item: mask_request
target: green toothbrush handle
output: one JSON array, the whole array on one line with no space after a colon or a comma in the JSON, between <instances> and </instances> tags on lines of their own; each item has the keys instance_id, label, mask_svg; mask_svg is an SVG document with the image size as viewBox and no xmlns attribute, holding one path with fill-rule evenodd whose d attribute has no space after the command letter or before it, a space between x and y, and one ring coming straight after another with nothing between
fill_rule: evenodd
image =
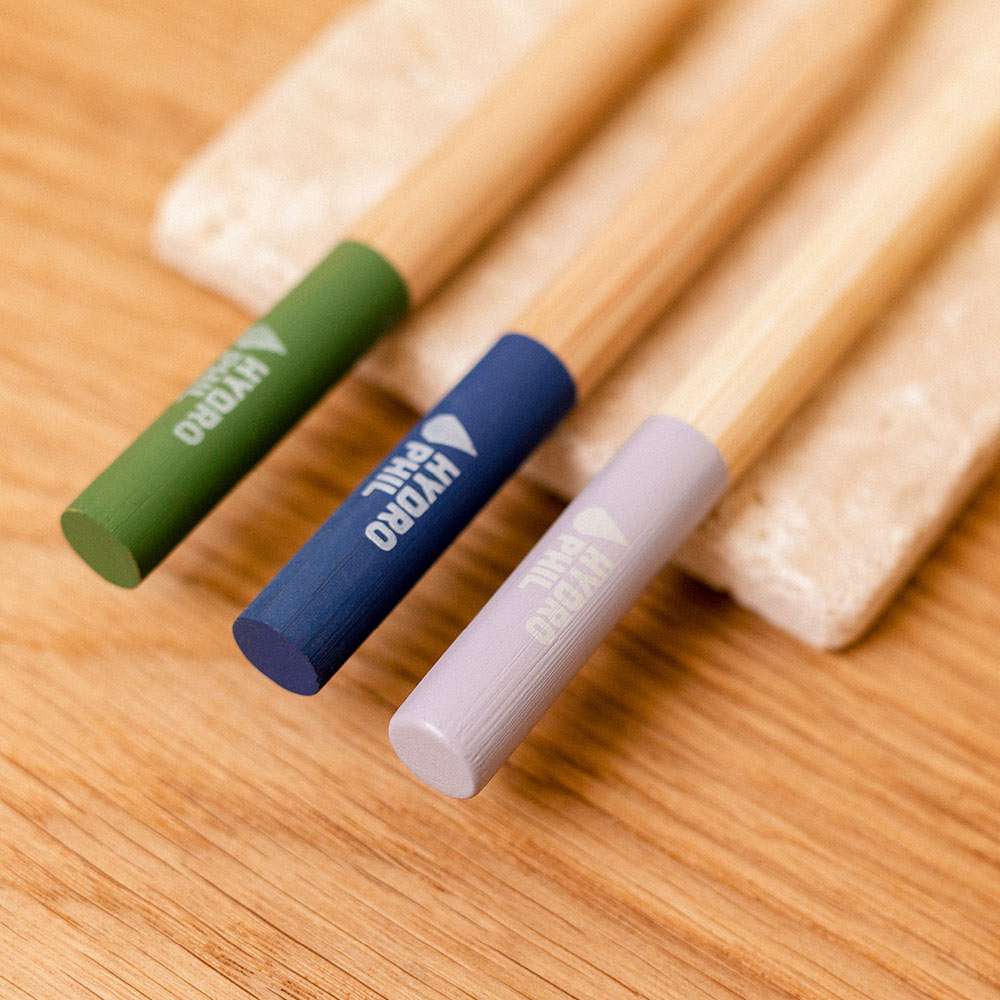
<instances>
[{"instance_id":1,"label":"green toothbrush handle","mask_svg":"<svg viewBox=\"0 0 1000 1000\"><path fill-rule=\"evenodd\" d=\"M123 587L135 587L381 335L408 313L407 287L397 272L380 254L360 242L346 241L339 244L294 288L248 330L76 499L62 516L62 529L73 548L98 574Z\"/></svg>"}]
</instances>

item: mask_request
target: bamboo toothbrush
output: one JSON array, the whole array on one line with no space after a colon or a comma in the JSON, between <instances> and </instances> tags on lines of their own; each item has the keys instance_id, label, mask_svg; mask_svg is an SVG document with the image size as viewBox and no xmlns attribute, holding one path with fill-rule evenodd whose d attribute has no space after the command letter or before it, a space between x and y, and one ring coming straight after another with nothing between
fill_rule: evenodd
<instances>
[{"instance_id":1,"label":"bamboo toothbrush","mask_svg":"<svg viewBox=\"0 0 1000 1000\"><path fill-rule=\"evenodd\" d=\"M666 401L661 413L644 423L596 478L582 491L393 716L388 733L398 756L419 778L448 795L468 798L483 787L691 531L873 319L940 238L995 165L1000 146L1000 65L995 44L963 69L951 84L934 94L795 253L787 265Z\"/></svg>"},{"instance_id":2,"label":"bamboo toothbrush","mask_svg":"<svg viewBox=\"0 0 1000 1000\"><path fill-rule=\"evenodd\" d=\"M590 389L785 172L865 66L903 4L896 0L824 0L814 3L712 113L706 115L513 327L523 333L505 335L306 543L236 621L233 634L248 660L281 685L300 694L317 692L572 405L577 395Z\"/></svg>"},{"instance_id":3,"label":"bamboo toothbrush","mask_svg":"<svg viewBox=\"0 0 1000 1000\"><path fill-rule=\"evenodd\" d=\"M109 582L135 587L387 329L421 304L647 69L667 39L704 0L631 0L623 4L583 0L450 137L258 322L253 325L72 503L61 518L64 535L81 557Z\"/></svg>"}]
</instances>

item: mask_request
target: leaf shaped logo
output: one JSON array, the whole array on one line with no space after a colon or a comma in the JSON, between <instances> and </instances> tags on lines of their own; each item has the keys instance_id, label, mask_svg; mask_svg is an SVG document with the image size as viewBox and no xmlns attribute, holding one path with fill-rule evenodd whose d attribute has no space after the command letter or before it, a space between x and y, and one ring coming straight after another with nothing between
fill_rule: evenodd
<instances>
[{"instance_id":1,"label":"leaf shaped logo","mask_svg":"<svg viewBox=\"0 0 1000 1000\"><path fill-rule=\"evenodd\" d=\"M283 356L287 355L287 349L273 328L266 324L260 323L249 328L239 339L235 345L243 349L260 350Z\"/></svg>"},{"instance_id":2,"label":"leaf shaped logo","mask_svg":"<svg viewBox=\"0 0 1000 1000\"><path fill-rule=\"evenodd\" d=\"M622 546L627 546L628 542L618 526L605 509L598 507L587 507L574 517L573 523L575 530L581 534L611 541Z\"/></svg>"},{"instance_id":3,"label":"leaf shaped logo","mask_svg":"<svg viewBox=\"0 0 1000 1000\"><path fill-rule=\"evenodd\" d=\"M468 433L458 418L451 414L440 414L426 421L421 428L421 433L424 439L431 443L449 446L472 456L476 457L478 453Z\"/></svg>"}]
</instances>

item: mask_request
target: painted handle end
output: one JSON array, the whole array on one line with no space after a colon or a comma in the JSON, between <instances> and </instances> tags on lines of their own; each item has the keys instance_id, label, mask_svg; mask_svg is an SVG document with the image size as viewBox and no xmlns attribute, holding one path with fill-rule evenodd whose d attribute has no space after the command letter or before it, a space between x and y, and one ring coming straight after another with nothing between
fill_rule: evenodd
<instances>
[{"instance_id":1,"label":"painted handle end","mask_svg":"<svg viewBox=\"0 0 1000 1000\"><path fill-rule=\"evenodd\" d=\"M132 547L112 529L104 518L92 514L79 506L79 501L64 511L60 523L64 536L76 553L96 572L107 581L124 588L135 588L142 580L144 575Z\"/></svg>"},{"instance_id":2,"label":"painted handle end","mask_svg":"<svg viewBox=\"0 0 1000 1000\"><path fill-rule=\"evenodd\" d=\"M299 641L292 630L269 621L265 615L255 615L252 609L248 609L235 620L232 628L234 640L246 659L278 685L295 694L312 695L317 693L330 677L323 669L322 660L314 654L312 659L307 644Z\"/></svg>"},{"instance_id":3,"label":"painted handle end","mask_svg":"<svg viewBox=\"0 0 1000 1000\"><path fill-rule=\"evenodd\" d=\"M422 780L447 795L466 799L483 788L685 538L709 512L723 493L728 477L724 461L712 443L697 430L674 418L656 417L646 422L559 518L487 605L429 672L394 715L389 726L389 738L402 762Z\"/></svg>"},{"instance_id":4,"label":"painted handle end","mask_svg":"<svg viewBox=\"0 0 1000 1000\"><path fill-rule=\"evenodd\" d=\"M348 369L370 345L408 312L408 290L392 265L371 248L350 241L341 243L175 400L172 405L87 487L64 514L61 523L68 543L97 573L120 586L135 587Z\"/></svg>"},{"instance_id":5,"label":"painted handle end","mask_svg":"<svg viewBox=\"0 0 1000 1000\"><path fill-rule=\"evenodd\" d=\"M257 668L283 686L303 694L317 691L360 645L574 403L575 387L563 364L544 345L522 334L508 334L501 339L448 394L400 443L301 548L236 621L233 632L240 649Z\"/></svg>"},{"instance_id":6,"label":"painted handle end","mask_svg":"<svg viewBox=\"0 0 1000 1000\"><path fill-rule=\"evenodd\" d=\"M447 734L418 712L405 712L401 710L394 714L389 724L389 740L396 754L416 776L435 789L453 798L464 799L471 798L484 788L491 776L474 757L460 745L453 742Z\"/></svg>"}]
</instances>

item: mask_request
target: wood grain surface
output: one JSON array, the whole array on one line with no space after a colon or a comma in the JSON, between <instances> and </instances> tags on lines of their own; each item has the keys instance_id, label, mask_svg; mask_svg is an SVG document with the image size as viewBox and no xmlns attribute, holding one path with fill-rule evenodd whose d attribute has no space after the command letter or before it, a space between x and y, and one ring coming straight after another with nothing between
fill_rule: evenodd
<instances>
[{"instance_id":1,"label":"wood grain surface","mask_svg":"<svg viewBox=\"0 0 1000 1000\"><path fill-rule=\"evenodd\" d=\"M624 7L599 0L585 0L575 5L481 102L474 115L468 116L441 142L440 146L352 228L349 236L381 252L406 282L412 305L421 305L442 282L566 155L652 67L703 0L632 0ZM587 86L580 86L579 76L589 67Z\"/></svg>"},{"instance_id":2,"label":"wood grain surface","mask_svg":"<svg viewBox=\"0 0 1000 1000\"><path fill-rule=\"evenodd\" d=\"M837 363L881 315L930 254L956 230L975 195L996 178L1000 147L1000 60L995 55L1000 32L958 68L952 80L932 92L840 194L839 202L815 225L758 296L702 357L665 401L663 412L680 417L703 432L723 454L733 482L745 471L831 373Z\"/></svg>"},{"instance_id":3,"label":"wood grain surface","mask_svg":"<svg viewBox=\"0 0 1000 1000\"><path fill-rule=\"evenodd\" d=\"M856 96L861 82L877 61L903 6L896 0L860 0L848 7L843 0L825 0L808 6L713 106L668 150L640 185L523 312L511 329L529 332L554 350L572 373L582 401L690 283L692 279L777 187L818 137L835 125L847 99Z\"/></svg>"},{"instance_id":4,"label":"wood grain surface","mask_svg":"<svg viewBox=\"0 0 1000 1000\"><path fill-rule=\"evenodd\" d=\"M60 539L57 521L64 504L233 338L247 317L157 266L146 247L154 201L172 174L305 44L330 15L330 3L24 0L5 5L0 33L0 558L0 671L0 998L30 998L628 998L1000 998L1000 480L994 474L870 639L841 656L810 651L671 571L663 574L489 788L471 803L446 800L416 783L389 750L384 727L396 706L557 513L558 503L520 482L512 483L320 696L302 700L254 674L228 634L232 617L410 424L414 415L352 379L340 386L138 591L119 591L92 575Z\"/></svg>"}]
</instances>

